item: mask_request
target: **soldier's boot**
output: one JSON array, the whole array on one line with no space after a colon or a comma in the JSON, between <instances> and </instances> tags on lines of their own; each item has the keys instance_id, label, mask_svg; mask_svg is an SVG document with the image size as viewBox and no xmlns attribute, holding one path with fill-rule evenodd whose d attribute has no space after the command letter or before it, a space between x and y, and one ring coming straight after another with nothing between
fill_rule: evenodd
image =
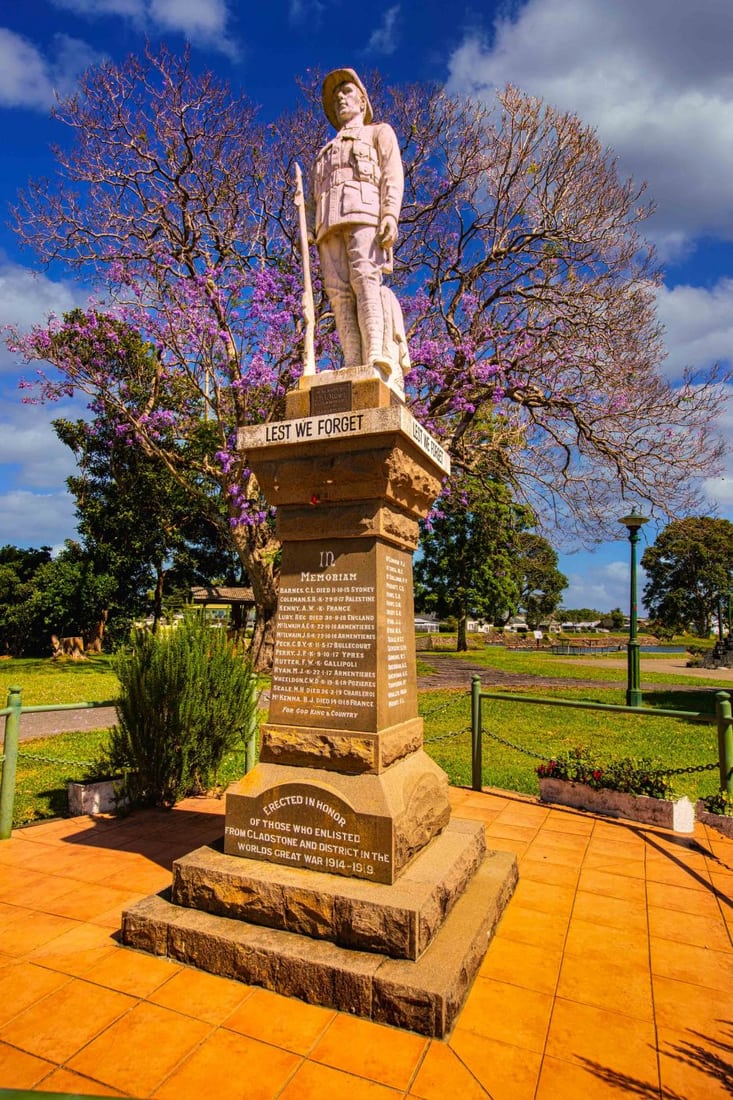
<instances>
[{"instance_id":1,"label":"soldier's boot","mask_svg":"<svg viewBox=\"0 0 733 1100\"><path fill-rule=\"evenodd\" d=\"M351 291L331 292L329 297L335 320L337 332L343 355L345 367L355 367L363 364L362 343L355 299Z\"/></svg>"},{"instance_id":2,"label":"soldier's boot","mask_svg":"<svg viewBox=\"0 0 733 1100\"><path fill-rule=\"evenodd\" d=\"M385 353L384 342L385 325L381 297L378 291L376 296L372 293L359 295L358 306L362 348L367 350L365 360L367 364L374 367L387 380L392 372L392 365L389 355Z\"/></svg>"}]
</instances>

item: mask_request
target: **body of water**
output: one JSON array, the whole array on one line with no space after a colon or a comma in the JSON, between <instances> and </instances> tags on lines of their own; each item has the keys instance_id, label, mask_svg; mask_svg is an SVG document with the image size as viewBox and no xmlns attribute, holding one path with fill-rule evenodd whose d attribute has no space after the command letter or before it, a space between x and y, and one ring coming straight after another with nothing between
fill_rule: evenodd
<instances>
[{"instance_id":1,"label":"body of water","mask_svg":"<svg viewBox=\"0 0 733 1100\"><path fill-rule=\"evenodd\" d=\"M683 646L646 645L645 645L640 645L640 653L661 654L670 655L683 654L687 652L686 648Z\"/></svg>"}]
</instances>

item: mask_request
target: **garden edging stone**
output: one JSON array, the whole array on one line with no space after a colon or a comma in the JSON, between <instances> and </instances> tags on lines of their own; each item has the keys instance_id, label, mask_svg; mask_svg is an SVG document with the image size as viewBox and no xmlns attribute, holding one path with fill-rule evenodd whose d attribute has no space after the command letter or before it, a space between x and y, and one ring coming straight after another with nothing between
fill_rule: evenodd
<instances>
[{"instance_id":1,"label":"garden edging stone","mask_svg":"<svg viewBox=\"0 0 733 1100\"><path fill-rule=\"evenodd\" d=\"M124 778L120 778L82 782L67 782L67 792L70 815L74 816L91 815L117 812L128 805L128 798L123 792Z\"/></svg>"},{"instance_id":2,"label":"garden edging stone","mask_svg":"<svg viewBox=\"0 0 733 1100\"><path fill-rule=\"evenodd\" d=\"M733 839L733 816L722 814L712 813L706 809L704 801L701 800L697 802L696 813L697 819L703 823L716 829L723 835L729 838Z\"/></svg>"},{"instance_id":3,"label":"garden edging stone","mask_svg":"<svg viewBox=\"0 0 733 1100\"><path fill-rule=\"evenodd\" d=\"M552 778L539 778L540 799L545 802L557 803L613 817L621 817L647 824L669 828L676 832L688 834L694 832L695 814L694 806L686 796L674 801L606 789L595 789L581 783Z\"/></svg>"}]
</instances>

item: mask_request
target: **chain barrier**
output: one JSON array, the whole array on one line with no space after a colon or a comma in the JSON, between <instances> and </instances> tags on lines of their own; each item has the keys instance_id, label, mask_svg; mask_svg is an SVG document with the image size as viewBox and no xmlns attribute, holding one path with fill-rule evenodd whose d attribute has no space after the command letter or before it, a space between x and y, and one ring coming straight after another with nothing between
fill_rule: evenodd
<instances>
[{"instance_id":1,"label":"chain barrier","mask_svg":"<svg viewBox=\"0 0 733 1100\"><path fill-rule=\"evenodd\" d=\"M669 776L702 773L718 769L719 765L717 761L702 765L694 765L673 769L657 769L660 775ZM552 758L546 754L539 754L515 744L490 731L482 729L482 733L492 739L518 752L538 760L545 761Z\"/></svg>"},{"instance_id":2,"label":"chain barrier","mask_svg":"<svg viewBox=\"0 0 733 1100\"><path fill-rule=\"evenodd\" d=\"M456 693L454 697L430 710L425 712L421 715L424 719L431 718L447 710L452 707L458 702L466 703L466 697L461 693Z\"/></svg>"},{"instance_id":3,"label":"chain barrier","mask_svg":"<svg viewBox=\"0 0 733 1100\"><path fill-rule=\"evenodd\" d=\"M719 761L715 762L703 765L695 765L673 769L659 769L660 774L667 776L673 776L677 775L701 773L719 769Z\"/></svg>"},{"instance_id":4,"label":"chain barrier","mask_svg":"<svg viewBox=\"0 0 733 1100\"><path fill-rule=\"evenodd\" d=\"M547 754L540 754L517 745L503 738L497 734L482 728L482 733L492 739L518 752L533 758L544 761L548 759Z\"/></svg>"},{"instance_id":5,"label":"chain barrier","mask_svg":"<svg viewBox=\"0 0 733 1100\"><path fill-rule=\"evenodd\" d=\"M423 738L423 744L433 744L439 742L446 741L459 736L468 732L470 732L471 728L469 724L462 729L453 731L448 733L429 738Z\"/></svg>"},{"instance_id":6,"label":"chain barrier","mask_svg":"<svg viewBox=\"0 0 733 1100\"><path fill-rule=\"evenodd\" d=\"M453 697L421 715L424 720L431 719L455 706L458 702L466 704L466 697L461 693L456 693ZM447 733L423 739L424 745L437 743L450 740L470 731L471 727L470 724L461 729L451 731Z\"/></svg>"},{"instance_id":7,"label":"chain barrier","mask_svg":"<svg viewBox=\"0 0 733 1100\"><path fill-rule=\"evenodd\" d=\"M75 766L95 767L98 762L83 760L72 760L49 757L21 751L18 752L18 759L24 759L30 761L34 761L51 764Z\"/></svg>"}]
</instances>

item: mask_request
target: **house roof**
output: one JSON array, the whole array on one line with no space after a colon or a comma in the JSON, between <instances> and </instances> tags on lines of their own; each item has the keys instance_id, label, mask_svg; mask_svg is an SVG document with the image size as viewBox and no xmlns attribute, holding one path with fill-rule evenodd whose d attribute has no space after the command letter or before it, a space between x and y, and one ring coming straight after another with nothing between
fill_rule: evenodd
<instances>
[{"instance_id":1,"label":"house roof","mask_svg":"<svg viewBox=\"0 0 733 1100\"><path fill-rule=\"evenodd\" d=\"M202 603L217 602L234 604L239 603L254 605L255 601L252 588L225 586L193 586L191 590L191 596L194 603Z\"/></svg>"}]
</instances>

